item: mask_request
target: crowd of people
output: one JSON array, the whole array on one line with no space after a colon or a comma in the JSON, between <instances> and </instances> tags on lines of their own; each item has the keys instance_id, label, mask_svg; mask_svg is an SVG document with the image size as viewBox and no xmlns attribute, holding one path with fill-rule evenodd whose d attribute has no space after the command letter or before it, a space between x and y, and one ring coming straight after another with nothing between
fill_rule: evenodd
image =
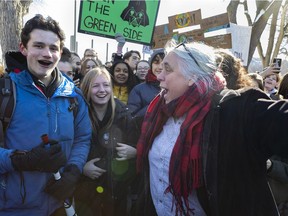
<instances>
[{"instance_id":1,"label":"crowd of people","mask_svg":"<svg viewBox=\"0 0 288 216\"><path fill-rule=\"evenodd\" d=\"M288 216L288 135L285 131L288 119L288 72L282 77L273 63L260 72L248 73L238 58L228 51L196 42L176 44L172 39L164 48L154 50L148 61L141 59L140 51L132 50L122 53L126 41L120 33L116 33L117 49L109 62L102 63L95 49L87 47L82 58L64 46L65 35L57 22L50 17L37 15L26 22L21 32L20 51L8 51L5 56L6 64L5 73L15 84L15 105L9 125L5 131L4 146L0 146L0 215L7 216L27 215L52 216L67 216L67 205L74 208L78 216L173 216L177 215L194 216ZM50 138L45 143L40 137L45 133ZM54 177L59 170L60 178Z\"/></svg>"}]
</instances>

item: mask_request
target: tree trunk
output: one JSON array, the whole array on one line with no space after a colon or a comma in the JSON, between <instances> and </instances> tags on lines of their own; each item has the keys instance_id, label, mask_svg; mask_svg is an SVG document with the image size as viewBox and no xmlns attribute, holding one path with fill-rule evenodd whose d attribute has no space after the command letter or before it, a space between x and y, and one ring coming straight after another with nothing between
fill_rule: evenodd
<instances>
[{"instance_id":1,"label":"tree trunk","mask_svg":"<svg viewBox=\"0 0 288 216\"><path fill-rule=\"evenodd\" d=\"M2 59L4 60L5 53L10 50L18 50L20 40L20 36L21 30L23 26L23 17L28 11L29 7L33 0L1 0L0 3L0 43L2 51Z\"/></svg>"}]
</instances>

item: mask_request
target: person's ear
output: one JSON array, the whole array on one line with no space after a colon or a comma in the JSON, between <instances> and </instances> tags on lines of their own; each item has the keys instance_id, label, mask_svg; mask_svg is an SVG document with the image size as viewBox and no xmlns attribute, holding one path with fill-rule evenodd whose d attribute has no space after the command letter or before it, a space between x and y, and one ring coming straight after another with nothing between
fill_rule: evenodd
<instances>
[{"instance_id":1,"label":"person's ear","mask_svg":"<svg viewBox=\"0 0 288 216\"><path fill-rule=\"evenodd\" d=\"M192 81L194 80L190 79L188 81L188 86L192 86L194 82Z\"/></svg>"},{"instance_id":2,"label":"person's ear","mask_svg":"<svg viewBox=\"0 0 288 216\"><path fill-rule=\"evenodd\" d=\"M27 56L27 50L25 46L24 47L23 42L22 44L21 42L19 48L21 53L23 54L21 55Z\"/></svg>"}]
</instances>

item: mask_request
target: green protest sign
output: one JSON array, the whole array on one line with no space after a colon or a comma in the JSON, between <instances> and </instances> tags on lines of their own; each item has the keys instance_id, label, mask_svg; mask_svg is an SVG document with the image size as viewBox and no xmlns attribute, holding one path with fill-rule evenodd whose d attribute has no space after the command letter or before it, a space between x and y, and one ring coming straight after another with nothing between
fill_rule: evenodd
<instances>
[{"instance_id":1,"label":"green protest sign","mask_svg":"<svg viewBox=\"0 0 288 216\"><path fill-rule=\"evenodd\" d=\"M160 1L161 0L81 0L78 28L78 32L105 37L114 38L116 33L122 33L126 40L132 42L147 45L151 45L154 28L156 22Z\"/></svg>"}]
</instances>

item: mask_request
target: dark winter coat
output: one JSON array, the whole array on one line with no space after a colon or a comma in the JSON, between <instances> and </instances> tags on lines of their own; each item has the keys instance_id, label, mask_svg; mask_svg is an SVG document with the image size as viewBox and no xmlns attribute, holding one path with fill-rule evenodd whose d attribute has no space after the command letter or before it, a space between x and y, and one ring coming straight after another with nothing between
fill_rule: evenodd
<instances>
[{"instance_id":1,"label":"dark winter coat","mask_svg":"<svg viewBox=\"0 0 288 216\"><path fill-rule=\"evenodd\" d=\"M136 159L131 159L123 161L118 161L114 158L118 157L116 149L117 142L128 144L136 148L136 145L140 131L131 116L131 113L125 105L117 99L115 99L116 107L114 120L112 126L108 129L97 134L97 137L92 137L91 147L87 162L88 161L95 158L100 158L102 159L94 164L108 171L97 179L93 180L83 175L75 193L76 210L77 212L77 207L81 206L86 212L78 215L98 215L96 212L99 204L98 200L102 200L104 202L102 195L96 191L96 188L100 186L104 189L105 196L110 198L116 202L119 202L127 197L127 188L134 179L136 175ZM111 211L113 211L113 207L111 203ZM109 111L106 115L110 115ZM91 212L88 212L90 208Z\"/></svg>"},{"instance_id":2,"label":"dark winter coat","mask_svg":"<svg viewBox=\"0 0 288 216\"><path fill-rule=\"evenodd\" d=\"M203 186L197 190L198 198L203 208L207 212L207 216L278 216L277 209L267 182L266 160L274 154L288 158L288 135L287 131L288 115L288 101L271 101L266 94L256 89L243 89L235 91L221 92L226 95L218 102L221 97L216 95L213 107L205 119L202 144L203 166L204 181ZM143 215L155 215L155 210L150 198L148 179L149 179L149 169L144 175L146 178L145 186L146 192L142 198L146 205L141 204Z\"/></svg>"},{"instance_id":3,"label":"dark winter coat","mask_svg":"<svg viewBox=\"0 0 288 216\"><path fill-rule=\"evenodd\" d=\"M288 163L287 159L282 158L278 156L275 155L270 158L272 165L267 172L268 176L268 181L270 186L276 203L281 216L284 215L288 215L288 207L287 209L288 203Z\"/></svg>"}]
</instances>

